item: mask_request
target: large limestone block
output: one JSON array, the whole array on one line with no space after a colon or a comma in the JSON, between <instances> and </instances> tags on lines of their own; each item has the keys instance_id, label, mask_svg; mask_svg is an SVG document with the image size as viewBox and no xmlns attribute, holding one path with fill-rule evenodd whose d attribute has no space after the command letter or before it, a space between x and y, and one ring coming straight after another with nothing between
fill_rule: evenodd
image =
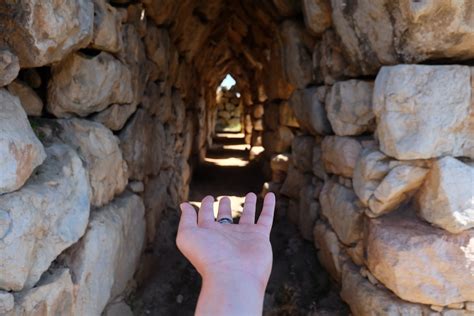
<instances>
[{"instance_id":1,"label":"large limestone block","mask_svg":"<svg viewBox=\"0 0 474 316\"><path fill-rule=\"evenodd\" d=\"M332 86L326 98L325 104L328 118L331 124L332 128L336 135L343 136L359 135L363 133L372 131L375 124L375 117L372 108L373 82L358 80L350 80L337 82Z\"/></svg>"},{"instance_id":2,"label":"large limestone block","mask_svg":"<svg viewBox=\"0 0 474 316\"><path fill-rule=\"evenodd\" d=\"M337 235L327 224L322 221L317 221L314 227L313 236L314 234L314 244L318 251L317 254L319 261L329 273L333 279L339 282L341 281L341 275L342 267L347 258L344 253L343 246L340 242Z\"/></svg>"},{"instance_id":3,"label":"large limestone block","mask_svg":"<svg viewBox=\"0 0 474 316\"><path fill-rule=\"evenodd\" d=\"M389 67L383 67L377 76L375 83L373 103L375 113L377 120L377 135L379 139L381 151L400 160L415 159L426 159L445 155L474 157L474 105L471 101L471 78L469 66L448 65L444 66L412 65L400 65Z\"/></svg>"},{"instance_id":4,"label":"large limestone block","mask_svg":"<svg viewBox=\"0 0 474 316\"><path fill-rule=\"evenodd\" d=\"M13 310L14 306L14 297L12 293L4 291L0 291L0 314L3 315L9 315L12 310Z\"/></svg>"},{"instance_id":5,"label":"large limestone block","mask_svg":"<svg viewBox=\"0 0 474 316\"><path fill-rule=\"evenodd\" d=\"M410 198L411 198L413 194L422 184L429 170L424 167L413 165L401 164L391 169L387 175L383 179L374 191L368 202L369 210L365 213L372 217L379 216L389 212L395 209Z\"/></svg>"},{"instance_id":6,"label":"large limestone block","mask_svg":"<svg viewBox=\"0 0 474 316\"><path fill-rule=\"evenodd\" d=\"M12 316L43 315L47 316L60 315L73 315L75 300L75 292L69 269L63 268L58 269L46 272L39 283L34 288L15 294L15 309Z\"/></svg>"},{"instance_id":7,"label":"large limestone block","mask_svg":"<svg viewBox=\"0 0 474 316\"><path fill-rule=\"evenodd\" d=\"M22 107L19 99L9 93L4 89L0 89L0 187L0 194L10 192L19 189L26 181L30 176L34 169L42 163L46 156L42 145L34 133L29 123L25 112Z\"/></svg>"},{"instance_id":8,"label":"large limestone block","mask_svg":"<svg viewBox=\"0 0 474 316\"><path fill-rule=\"evenodd\" d=\"M31 0L33 1L9 2L3 2L0 6L0 13L3 17L0 24L3 31L0 37L0 43L7 43L18 56L22 68L38 67L60 61L63 57L76 50L87 46L92 39L93 27L93 3L89 0L71 0L59 2L51 0Z\"/></svg>"},{"instance_id":9,"label":"large limestone block","mask_svg":"<svg viewBox=\"0 0 474 316\"><path fill-rule=\"evenodd\" d=\"M455 158L449 157L445 157L436 161L433 165L426 179L416 197L420 216L427 221L452 233L459 233L463 231L474 227L474 165L465 164Z\"/></svg>"},{"instance_id":10,"label":"large limestone block","mask_svg":"<svg viewBox=\"0 0 474 316\"><path fill-rule=\"evenodd\" d=\"M376 286L371 283L361 275L358 268L350 262L346 262L342 267L342 282L341 297L349 306L354 316L377 316L381 315L394 316L405 315L409 316L430 315L430 310L426 305L415 304L401 300L395 295L386 289Z\"/></svg>"},{"instance_id":11,"label":"large limestone block","mask_svg":"<svg viewBox=\"0 0 474 316\"><path fill-rule=\"evenodd\" d=\"M88 56L81 53L75 53L70 55L59 63L52 66L52 76L48 88L48 110L58 117L67 117L75 114L81 116L86 116L92 113L102 111L110 105L115 103L120 104L128 104L133 102L132 80L130 70L123 64L108 53L102 52L96 56Z\"/></svg>"},{"instance_id":12,"label":"large limestone block","mask_svg":"<svg viewBox=\"0 0 474 316\"><path fill-rule=\"evenodd\" d=\"M333 178L332 178L325 182L319 197L321 205L321 213L329 222L343 244L350 246L350 245L354 244L362 238L363 230L364 210L357 197L353 191L341 185Z\"/></svg>"},{"instance_id":13,"label":"large limestone block","mask_svg":"<svg viewBox=\"0 0 474 316\"><path fill-rule=\"evenodd\" d=\"M302 7L306 26L313 35L321 35L325 30L331 26L331 12L330 1L326 0L302 0Z\"/></svg>"},{"instance_id":14,"label":"large limestone block","mask_svg":"<svg viewBox=\"0 0 474 316\"><path fill-rule=\"evenodd\" d=\"M281 188L280 193L291 198L295 199L299 199L301 189L307 184L311 182L311 177L309 174L305 174L298 169L291 163L288 169L287 176Z\"/></svg>"},{"instance_id":15,"label":"large limestone block","mask_svg":"<svg viewBox=\"0 0 474 316\"><path fill-rule=\"evenodd\" d=\"M99 316L102 312L110 299L114 298L124 290L129 280L133 277L143 245L145 231L144 208L141 198L130 193L126 193L92 214L87 232L80 242L63 254L61 260L70 267L77 293L74 315L82 315Z\"/></svg>"},{"instance_id":16,"label":"large limestone block","mask_svg":"<svg viewBox=\"0 0 474 316\"><path fill-rule=\"evenodd\" d=\"M165 134L164 127L157 118L151 118L145 110L139 109L134 115L126 126L121 132L119 136L120 140L120 146L125 160L128 166L128 177L137 180L142 180L147 175L157 175L164 162L164 157L166 153L170 154L174 151L170 148L171 152L165 150L166 146L165 142L172 139Z\"/></svg>"},{"instance_id":17,"label":"large limestone block","mask_svg":"<svg viewBox=\"0 0 474 316\"><path fill-rule=\"evenodd\" d=\"M422 184L429 170L429 161L418 160L408 161L398 161L391 159L375 148L368 147L362 151L355 165L353 176L353 184L354 190L363 205L370 208L366 210L366 214L371 217L376 217L397 209L400 205L409 200Z\"/></svg>"},{"instance_id":18,"label":"large limestone block","mask_svg":"<svg viewBox=\"0 0 474 316\"><path fill-rule=\"evenodd\" d=\"M91 44L93 48L110 52L115 53L121 49L122 45L121 22L122 18L119 12L112 6L104 0L93 0L94 8L94 21L93 38Z\"/></svg>"},{"instance_id":19,"label":"large limestone block","mask_svg":"<svg viewBox=\"0 0 474 316\"><path fill-rule=\"evenodd\" d=\"M147 26L147 31L146 35L144 39L147 57L156 65L157 69L157 79L161 80L165 80L168 74L170 54L170 38L168 32L165 28L159 28L150 22Z\"/></svg>"},{"instance_id":20,"label":"large limestone block","mask_svg":"<svg viewBox=\"0 0 474 316\"><path fill-rule=\"evenodd\" d=\"M348 137L338 136L325 136L321 144L322 155L321 157L324 168L328 174L329 173L343 176L347 178L352 178L355 166L358 158L362 150L362 146L356 139Z\"/></svg>"},{"instance_id":21,"label":"large limestone block","mask_svg":"<svg viewBox=\"0 0 474 316\"><path fill-rule=\"evenodd\" d=\"M391 159L377 149L371 148L364 148L360 154L353 171L353 185L355 193L356 193L363 205L368 206L369 200L380 183L390 170L390 163Z\"/></svg>"},{"instance_id":22,"label":"large limestone block","mask_svg":"<svg viewBox=\"0 0 474 316\"><path fill-rule=\"evenodd\" d=\"M18 75L20 68L18 57L8 50L6 49L0 49L0 87L7 85L13 81Z\"/></svg>"},{"instance_id":23,"label":"large limestone block","mask_svg":"<svg viewBox=\"0 0 474 316\"><path fill-rule=\"evenodd\" d=\"M305 31L304 27L297 22L292 20L286 20L280 25L279 35L282 45L282 59L285 77L286 80L295 87L299 89L304 89L312 80L312 60L311 51L314 45L311 36L307 33Z\"/></svg>"},{"instance_id":24,"label":"large limestone block","mask_svg":"<svg viewBox=\"0 0 474 316\"><path fill-rule=\"evenodd\" d=\"M2 219L2 223L7 229L1 229L2 233L0 237L0 285L1 289L17 291L33 287L50 265L61 252L76 242L84 233L89 218L90 202L89 196L90 190L86 172L78 155L69 146L61 144L54 144L46 148L47 158L34 175L21 190L8 194L0 195L0 211Z\"/></svg>"},{"instance_id":25,"label":"large limestone block","mask_svg":"<svg viewBox=\"0 0 474 316\"><path fill-rule=\"evenodd\" d=\"M266 152L272 155L276 153L282 153L290 149L294 136L293 132L288 127L284 126L279 126L276 131L264 131L262 141Z\"/></svg>"},{"instance_id":26,"label":"large limestone block","mask_svg":"<svg viewBox=\"0 0 474 316\"><path fill-rule=\"evenodd\" d=\"M118 55L119 60L128 66L126 67L130 70L131 76L131 82L124 82L132 92L132 104L137 105L141 102L151 70L150 64L151 62L147 60L146 55L145 45L141 39L141 37L136 28L133 24L124 24L122 32L123 38L122 36L123 45L122 49ZM129 103L127 102L119 101L114 103ZM189 80L189 77L185 78Z\"/></svg>"},{"instance_id":27,"label":"large limestone block","mask_svg":"<svg viewBox=\"0 0 474 316\"><path fill-rule=\"evenodd\" d=\"M326 110L320 100L317 92L317 88L312 87L301 90L295 90L289 99L289 103L292 108L301 128L308 131L314 135L322 135L331 134L332 132L331 126L327 118Z\"/></svg>"},{"instance_id":28,"label":"large limestone block","mask_svg":"<svg viewBox=\"0 0 474 316\"><path fill-rule=\"evenodd\" d=\"M351 63L358 66L361 74L375 74L380 66L399 63L415 63L429 59L471 59L474 55L474 27L472 23L473 11L470 0L450 1L416 1L362 0L349 4L342 0L331 0L333 27L341 38L347 57Z\"/></svg>"},{"instance_id":29,"label":"large limestone block","mask_svg":"<svg viewBox=\"0 0 474 316\"><path fill-rule=\"evenodd\" d=\"M405 212L397 212L375 219L368 220L366 226L366 251L368 267L375 277L398 296L407 301L444 306L448 304L474 300L474 240L474 230L468 230L462 233L454 235L443 230L432 226L416 218L410 209Z\"/></svg>"},{"instance_id":30,"label":"large limestone block","mask_svg":"<svg viewBox=\"0 0 474 316\"><path fill-rule=\"evenodd\" d=\"M162 215L166 208L166 200L168 197L168 186L171 181L172 173L170 169L160 171L159 175L150 179L145 187L144 194L145 215L146 221L147 242L152 243L154 242L158 225Z\"/></svg>"},{"instance_id":31,"label":"large limestone block","mask_svg":"<svg viewBox=\"0 0 474 316\"><path fill-rule=\"evenodd\" d=\"M7 88L10 93L18 97L25 111L28 116L41 116L43 108L43 102L41 99L31 87L24 82L16 80L9 84Z\"/></svg>"},{"instance_id":32,"label":"large limestone block","mask_svg":"<svg viewBox=\"0 0 474 316\"><path fill-rule=\"evenodd\" d=\"M291 154L292 163L299 169L304 172L311 172L312 170L313 151L313 147L315 143L314 137L310 136L296 136L293 140L291 148L292 150L292 156Z\"/></svg>"},{"instance_id":33,"label":"large limestone block","mask_svg":"<svg viewBox=\"0 0 474 316\"><path fill-rule=\"evenodd\" d=\"M75 148L85 163L88 171L90 184L92 191L91 204L94 206L101 206L111 201L115 196L124 190L128 182L127 173L127 165L122 156L119 146L119 140L109 129L98 123L82 119L58 120L63 129L60 134L61 139Z\"/></svg>"},{"instance_id":34,"label":"large limestone block","mask_svg":"<svg viewBox=\"0 0 474 316\"><path fill-rule=\"evenodd\" d=\"M113 104L104 110L92 116L91 119L102 124L108 128L114 131L118 131L122 129L130 116L137 110L137 106L133 104Z\"/></svg>"}]
</instances>

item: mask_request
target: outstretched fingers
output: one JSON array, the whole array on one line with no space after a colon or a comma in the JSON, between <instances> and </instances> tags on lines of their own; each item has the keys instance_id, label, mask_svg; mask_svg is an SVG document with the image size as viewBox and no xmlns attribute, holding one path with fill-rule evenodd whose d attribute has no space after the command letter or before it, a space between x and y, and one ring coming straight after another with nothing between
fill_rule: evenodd
<instances>
[{"instance_id":1,"label":"outstretched fingers","mask_svg":"<svg viewBox=\"0 0 474 316\"><path fill-rule=\"evenodd\" d=\"M262 211L257 222L257 224L263 227L269 233L271 229L273 222L274 215L275 205L276 202L274 193L271 193L271 192L266 194L263 205Z\"/></svg>"},{"instance_id":2,"label":"outstretched fingers","mask_svg":"<svg viewBox=\"0 0 474 316\"><path fill-rule=\"evenodd\" d=\"M256 208L257 196L253 193L248 193L246 196L244 203L242 215L240 219L239 223L244 224L255 224L255 216Z\"/></svg>"},{"instance_id":3,"label":"outstretched fingers","mask_svg":"<svg viewBox=\"0 0 474 316\"><path fill-rule=\"evenodd\" d=\"M185 228L192 228L197 226L197 216L196 212L194 208L191 204L187 203L183 203L180 205L181 211L181 215L179 224L178 231L180 231Z\"/></svg>"},{"instance_id":4,"label":"outstretched fingers","mask_svg":"<svg viewBox=\"0 0 474 316\"><path fill-rule=\"evenodd\" d=\"M219 206L218 211L217 220L224 218L232 219L231 202L232 201L228 198L230 197L222 197L219 202Z\"/></svg>"},{"instance_id":5,"label":"outstretched fingers","mask_svg":"<svg viewBox=\"0 0 474 316\"><path fill-rule=\"evenodd\" d=\"M214 197L210 196L207 196L202 200L200 209L198 215L198 223L199 225L208 224L212 222L214 222L214 213L213 209Z\"/></svg>"}]
</instances>

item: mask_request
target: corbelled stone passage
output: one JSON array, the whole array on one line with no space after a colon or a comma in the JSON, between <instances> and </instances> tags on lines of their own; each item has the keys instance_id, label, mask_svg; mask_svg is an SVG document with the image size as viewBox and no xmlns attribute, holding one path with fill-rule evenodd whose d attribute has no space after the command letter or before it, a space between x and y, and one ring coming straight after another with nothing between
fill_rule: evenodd
<instances>
[{"instance_id":1,"label":"corbelled stone passage","mask_svg":"<svg viewBox=\"0 0 474 316\"><path fill-rule=\"evenodd\" d=\"M132 313L127 303L158 267L151 265L150 256L166 256L166 245L172 246L173 235L164 233L170 214L177 216L179 202L188 199L191 177L206 158L206 150L212 146L218 112L217 87L228 73L236 79L244 141L251 146L247 156L258 165L266 181L261 192L274 191L277 195L279 217L275 229L296 224L302 237L315 246L314 254L330 275L353 315L474 315L474 6L471 0L443 1L398 0L137 0L25 0L0 2L0 315L125 315ZM323 315L316 297L314 303L304 308L304 314ZM303 310L265 310L266 314L303 314ZM320 283L301 280L310 294ZM300 252L289 252L284 257L298 263ZM303 275L303 264L293 273Z\"/></svg>"}]
</instances>

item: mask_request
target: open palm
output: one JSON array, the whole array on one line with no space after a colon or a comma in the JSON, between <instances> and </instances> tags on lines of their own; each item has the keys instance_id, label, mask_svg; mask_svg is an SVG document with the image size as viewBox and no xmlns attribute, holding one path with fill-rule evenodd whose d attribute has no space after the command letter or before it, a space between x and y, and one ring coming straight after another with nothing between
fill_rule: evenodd
<instances>
[{"instance_id":1,"label":"open palm","mask_svg":"<svg viewBox=\"0 0 474 316\"><path fill-rule=\"evenodd\" d=\"M256 203L257 199L254 193L249 193L246 197L241 218L238 224L222 224L214 220L213 204L214 200L213 196L208 196L203 199L198 215L190 203L183 203L181 207L182 213L177 236L177 244L182 253L187 257L203 277L215 273L230 273L234 272L245 273L255 278L263 284L267 284L272 265L272 251L269 236L272 224L275 204L275 196L271 193L265 197L262 211L256 224L255 221ZM220 200L218 214L218 219L225 218L231 218L231 206L229 198L225 197Z\"/></svg>"}]
</instances>

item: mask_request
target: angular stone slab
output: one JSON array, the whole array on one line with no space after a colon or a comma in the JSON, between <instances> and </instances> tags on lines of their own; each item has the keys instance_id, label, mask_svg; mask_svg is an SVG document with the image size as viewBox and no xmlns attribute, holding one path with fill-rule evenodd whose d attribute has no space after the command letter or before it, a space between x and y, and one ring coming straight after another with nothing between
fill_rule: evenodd
<instances>
[{"instance_id":1,"label":"angular stone slab","mask_svg":"<svg viewBox=\"0 0 474 316\"><path fill-rule=\"evenodd\" d=\"M472 88L470 68L466 66L452 65L439 66L419 65L396 65L398 66L383 67L378 74L375 83L373 102L374 110L377 120L377 135L380 142L380 148L386 154L400 160L419 159L427 159L446 155L474 157L474 122L472 118L474 114L474 105L471 101Z\"/></svg>"},{"instance_id":2,"label":"angular stone slab","mask_svg":"<svg viewBox=\"0 0 474 316\"><path fill-rule=\"evenodd\" d=\"M416 197L419 208L419 213L422 218L436 226L440 227L452 233L459 233L468 229L474 228L474 165L471 166L451 157L445 157L436 161L433 165L422 187Z\"/></svg>"},{"instance_id":3,"label":"angular stone slab","mask_svg":"<svg viewBox=\"0 0 474 316\"><path fill-rule=\"evenodd\" d=\"M417 218L410 209L403 212L398 212L366 221L366 243L367 265L369 269L375 277L398 296L404 300L426 304L444 306L448 304L474 300L474 233L472 229L455 235L438 228L433 227Z\"/></svg>"},{"instance_id":4,"label":"angular stone slab","mask_svg":"<svg viewBox=\"0 0 474 316\"><path fill-rule=\"evenodd\" d=\"M28 179L36 167L40 165L44 160L46 156L43 146L34 133L29 123L25 112L18 98L12 95L6 89L0 89L0 187L0 194L10 192L19 189Z\"/></svg>"},{"instance_id":5,"label":"angular stone slab","mask_svg":"<svg viewBox=\"0 0 474 316\"><path fill-rule=\"evenodd\" d=\"M79 156L69 146L61 144L54 144L46 148L47 158L34 175L21 190L8 194L0 195L0 211L2 218L2 236L0 236L0 252L2 260L0 262L0 289L17 291L33 287L50 265L62 251L76 242L84 234L89 217L90 203L89 195L90 191L87 175Z\"/></svg>"}]
</instances>

